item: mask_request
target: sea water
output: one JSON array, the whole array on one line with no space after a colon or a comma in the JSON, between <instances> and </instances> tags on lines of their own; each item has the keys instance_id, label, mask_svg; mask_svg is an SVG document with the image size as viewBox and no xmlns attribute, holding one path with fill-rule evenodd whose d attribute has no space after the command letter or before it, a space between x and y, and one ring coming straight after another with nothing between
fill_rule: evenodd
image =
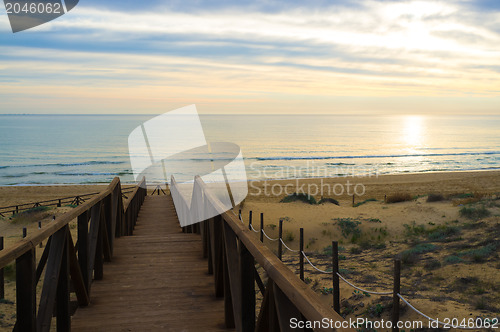
<instances>
[{"instance_id":1,"label":"sea water","mask_svg":"<svg viewBox=\"0 0 500 332\"><path fill-rule=\"evenodd\" d=\"M350 115L202 115L200 117L207 141L218 142L231 142L239 145L245 160L247 177L251 179L381 174L500 169L500 116L452 116ZM128 152L128 136L132 130L156 115L0 115L0 185L29 185L106 183L119 175L123 183L133 183L135 179L131 167Z\"/></svg>"}]
</instances>

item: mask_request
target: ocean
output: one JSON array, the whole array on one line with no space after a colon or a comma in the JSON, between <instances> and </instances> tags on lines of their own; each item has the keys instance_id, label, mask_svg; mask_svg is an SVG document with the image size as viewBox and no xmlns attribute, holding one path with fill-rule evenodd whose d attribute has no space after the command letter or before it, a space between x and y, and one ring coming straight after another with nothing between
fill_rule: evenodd
<instances>
[{"instance_id":1,"label":"ocean","mask_svg":"<svg viewBox=\"0 0 500 332\"><path fill-rule=\"evenodd\" d=\"M369 174L387 174L500 169L500 116L425 116L280 115L200 115L203 128L207 141L236 143L240 146L245 160L246 170L249 179L360 175ZM138 126L156 115L0 115L0 185L105 184L118 175L124 183L133 183L134 179L128 154L128 135Z\"/></svg>"}]
</instances>

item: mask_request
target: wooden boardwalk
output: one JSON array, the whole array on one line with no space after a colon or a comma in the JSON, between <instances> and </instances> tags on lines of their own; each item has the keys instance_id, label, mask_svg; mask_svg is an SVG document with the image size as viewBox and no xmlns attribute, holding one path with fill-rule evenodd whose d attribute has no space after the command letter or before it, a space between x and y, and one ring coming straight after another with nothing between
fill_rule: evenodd
<instances>
[{"instance_id":1,"label":"wooden boardwalk","mask_svg":"<svg viewBox=\"0 0 500 332\"><path fill-rule=\"evenodd\" d=\"M207 274L207 261L202 258L201 240L199 235L182 233L176 217L174 207L170 196L147 196L140 212L133 236L124 237L116 239L112 262L104 264L104 279L92 282L91 303L88 307L79 308L72 318L72 331L228 331L224 327L224 300L215 298L213 276Z\"/></svg>"}]
</instances>

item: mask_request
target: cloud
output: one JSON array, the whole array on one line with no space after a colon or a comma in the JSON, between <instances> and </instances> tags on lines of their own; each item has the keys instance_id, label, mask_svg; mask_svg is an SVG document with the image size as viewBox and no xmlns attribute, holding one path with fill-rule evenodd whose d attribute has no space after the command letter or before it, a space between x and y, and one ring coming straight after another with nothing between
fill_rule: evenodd
<instances>
[{"instance_id":1,"label":"cloud","mask_svg":"<svg viewBox=\"0 0 500 332\"><path fill-rule=\"evenodd\" d=\"M377 97L428 96L464 97L472 95L483 98L495 97L499 92L491 88L499 85L500 47L500 15L498 11L484 10L480 6L466 13L461 9L472 6L469 2L406 1L402 2L364 0L353 6L346 2L332 7L319 0L307 8L296 2L286 8L281 2L262 1L238 7L222 0L209 6L206 1L180 9L182 2L173 2L169 7L154 1L150 10L139 6L138 2L124 2L112 8L92 3L80 4L69 14L57 20L21 34L0 34L3 80L14 80L19 83L6 86L0 80L1 96L8 100L10 92L22 106L20 95L24 93L59 91L61 87L78 87L79 92L63 91L74 98L82 98L85 93L97 100L119 103L120 95L130 102L130 95L140 99L152 98L167 91L173 100L190 104L198 100L215 105L223 103L260 103L300 96L309 101L315 98L322 100L335 97ZM105 88L106 94L99 92L96 88ZM43 84L48 89L37 89Z\"/></svg>"}]
</instances>

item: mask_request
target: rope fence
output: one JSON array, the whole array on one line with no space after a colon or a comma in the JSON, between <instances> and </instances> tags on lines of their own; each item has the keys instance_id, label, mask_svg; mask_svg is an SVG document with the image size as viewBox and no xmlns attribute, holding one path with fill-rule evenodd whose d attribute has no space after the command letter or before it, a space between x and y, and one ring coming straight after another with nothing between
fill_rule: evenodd
<instances>
[{"instance_id":1,"label":"rope fence","mask_svg":"<svg viewBox=\"0 0 500 332\"><path fill-rule=\"evenodd\" d=\"M263 230L260 231L264 234L265 237L271 241L277 241L280 239L278 238L272 238Z\"/></svg>"},{"instance_id":2,"label":"rope fence","mask_svg":"<svg viewBox=\"0 0 500 332\"><path fill-rule=\"evenodd\" d=\"M265 237L270 241L278 241L278 258L282 260L283 248L293 253L299 253L300 275L301 280L305 281L304 274L304 258L313 269L321 273L332 275L333 283L333 306L336 312L340 313L340 300L339 279L351 287L366 294L370 294L382 296L385 295L393 295L392 318L393 327L392 331L400 331L396 326L399 319L399 299L408 306L408 307L421 316L432 322L436 322L442 326L449 328L450 324L434 319L418 310L407 300L400 294L400 279L401 263L399 259L394 259L394 271L393 290L378 292L365 289L355 285L349 281L339 273L338 262L339 264L338 246L338 242L332 241L332 263L333 269L330 271L321 269L314 265L303 249L303 240L304 242L303 228L300 228L300 249L291 249L283 240L282 234L283 232L282 219L279 220L278 238L273 238L266 233L264 229L264 224L263 213L261 213L261 227L260 231L256 230L252 224L252 211L249 211L249 229L256 233L260 233L261 243ZM472 330L475 329L477 330L482 327L470 327L461 325L451 326L456 329ZM239 210L239 219L244 223L241 214L241 210Z\"/></svg>"},{"instance_id":3,"label":"rope fence","mask_svg":"<svg viewBox=\"0 0 500 332\"><path fill-rule=\"evenodd\" d=\"M354 285L344 278L341 274L337 272L338 277L344 281L346 283L352 287L364 293L366 293L376 295L391 295L393 294L392 290L391 292L378 292L366 290Z\"/></svg>"},{"instance_id":4,"label":"rope fence","mask_svg":"<svg viewBox=\"0 0 500 332\"><path fill-rule=\"evenodd\" d=\"M316 270L322 273L327 274L331 274L334 272L332 271L328 271L322 270L316 267L310 260L305 253L305 252L302 251L302 254L310 265L312 267Z\"/></svg>"}]
</instances>

